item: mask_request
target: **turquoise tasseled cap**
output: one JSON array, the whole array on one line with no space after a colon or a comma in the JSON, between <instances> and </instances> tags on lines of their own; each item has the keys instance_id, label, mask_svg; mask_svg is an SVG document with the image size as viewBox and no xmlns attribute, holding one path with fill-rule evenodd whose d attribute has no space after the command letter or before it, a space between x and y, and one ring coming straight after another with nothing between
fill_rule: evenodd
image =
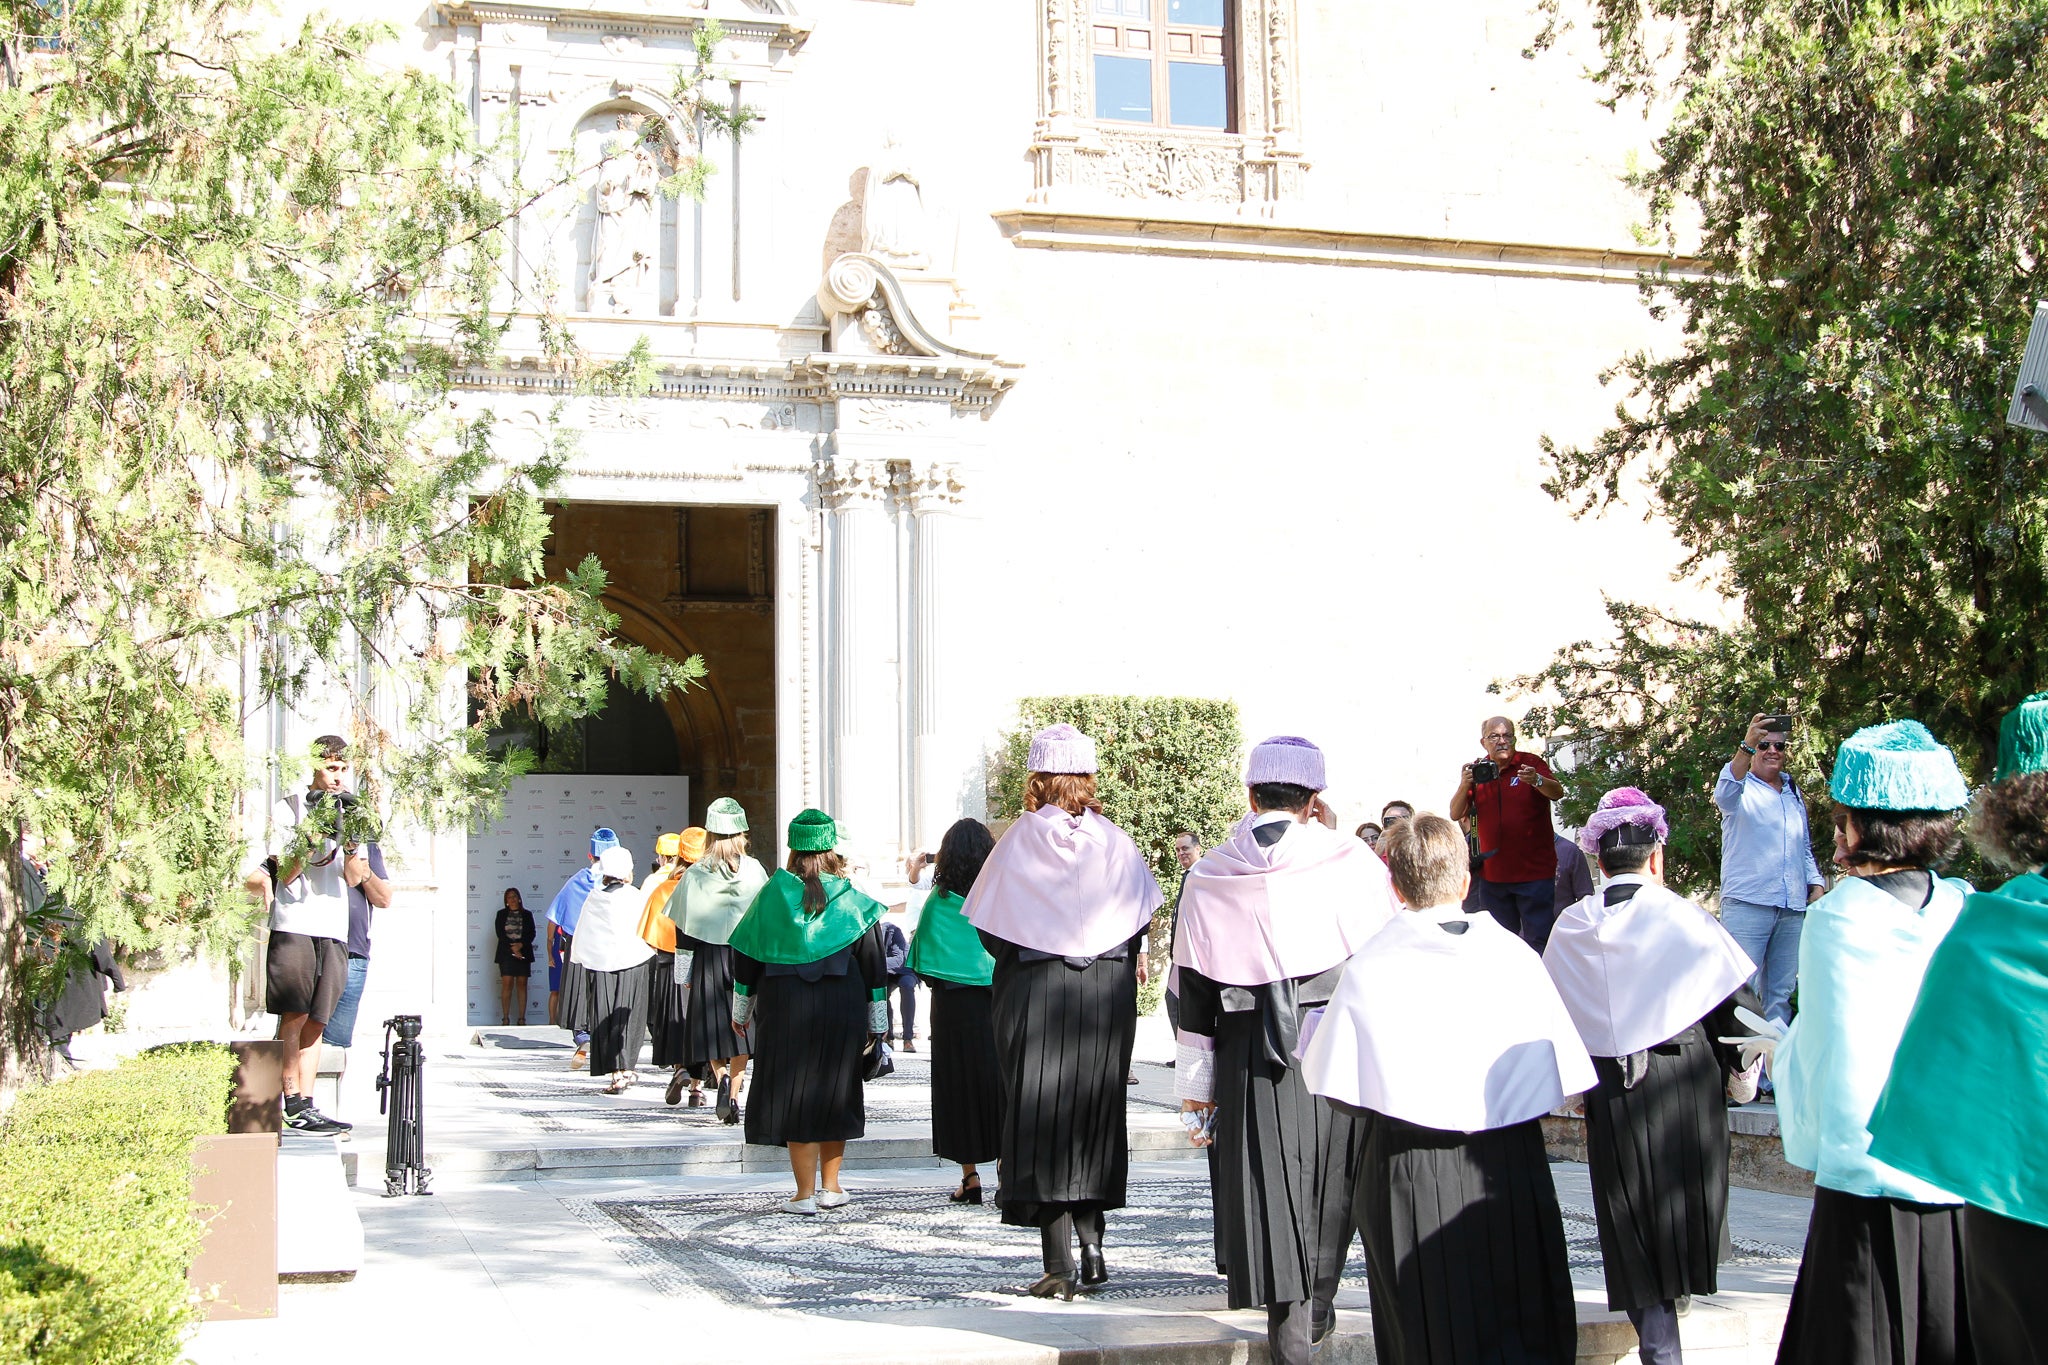
<instances>
[{"instance_id":1,"label":"turquoise tasseled cap","mask_svg":"<svg viewBox=\"0 0 2048 1365\"><path fill-rule=\"evenodd\" d=\"M2048 692L2040 692L2029 697L2005 716L2001 724L1995 781L2031 772L2048 770Z\"/></svg>"},{"instance_id":2,"label":"turquoise tasseled cap","mask_svg":"<svg viewBox=\"0 0 2048 1365\"><path fill-rule=\"evenodd\" d=\"M1949 811L1967 805L1970 793L1950 750L1938 742L1923 724L1913 720L1903 720L1862 728L1843 742L1837 753L1829 792L1835 801L1850 808L1905 811Z\"/></svg>"}]
</instances>

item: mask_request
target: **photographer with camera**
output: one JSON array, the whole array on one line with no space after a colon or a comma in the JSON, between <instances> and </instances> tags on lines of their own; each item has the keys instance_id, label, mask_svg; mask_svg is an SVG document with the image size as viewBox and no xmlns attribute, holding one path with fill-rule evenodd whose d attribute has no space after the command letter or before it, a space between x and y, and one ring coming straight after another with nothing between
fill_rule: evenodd
<instances>
[{"instance_id":1,"label":"photographer with camera","mask_svg":"<svg viewBox=\"0 0 2048 1365\"><path fill-rule=\"evenodd\" d=\"M1555 881L1557 862L1550 804L1562 798L1563 789L1542 757L1516 749L1515 723L1502 715L1484 721L1481 738L1485 756L1463 766L1459 787L1450 801L1449 816L1457 822L1472 814L1477 823L1480 901L1498 922L1540 953L1545 948L1555 913Z\"/></svg>"},{"instance_id":2,"label":"photographer with camera","mask_svg":"<svg viewBox=\"0 0 2048 1365\"><path fill-rule=\"evenodd\" d=\"M1716 782L1714 801L1721 813L1723 832L1720 908L1722 924L1757 965L1753 987L1763 1001L1763 1015L1781 1024L1790 1020L1806 907L1827 889L1813 852L1807 811L1796 781L1785 771L1792 717L1757 713Z\"/></svg>"},{"instance_id":3,"label":"photographer with camera","mask_svg":"<svg viewBox=\"0 0 2048 1365\"><path fill-rule=\"evenodd\" d=\"M390 890L374 840L374 819L347 788L350 765L347 740L329 733L314 740L314 766L308 792L281 801L274 821L292 831L286 850L277 856L267 955L267 1009L279 1018L279 1038L283 1042L284 1124L290 1131L322 1135L346 1132L352 1126L318 1112L312 1101L322 1037L330 1020L335 1019L352 982L350 955L354 901L362 901L362 957L366 967L369 911L390 904ZM352 1028L355 999L350 999L346 1022ZM355 975L355 995L360 997L361 975Z\"/></svg>"}]
</instances>

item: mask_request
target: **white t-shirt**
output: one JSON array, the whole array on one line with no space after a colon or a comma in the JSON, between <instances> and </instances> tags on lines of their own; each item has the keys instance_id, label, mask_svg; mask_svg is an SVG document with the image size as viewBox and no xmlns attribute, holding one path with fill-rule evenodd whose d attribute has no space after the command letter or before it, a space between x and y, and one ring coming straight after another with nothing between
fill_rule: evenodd
<instances>
[{"instance_id":1,"label":"white t-shirt","mask_svg":"<svg viewBox=\"0 0 2048 1365\"><path fill-rule=\"evenodd\" d=\"M333 939L346 943L349 930L349 895L343 876L343 857L337 849L323 866L309 861L290 883L275 888L270 924L271 930ZM305 809L306 793L297 793L277 803L273 818L274 835L281 860L291 845L295 829ZM313 850L316 859L334 847L331 843Z\"/></svg>"}]
</instances>

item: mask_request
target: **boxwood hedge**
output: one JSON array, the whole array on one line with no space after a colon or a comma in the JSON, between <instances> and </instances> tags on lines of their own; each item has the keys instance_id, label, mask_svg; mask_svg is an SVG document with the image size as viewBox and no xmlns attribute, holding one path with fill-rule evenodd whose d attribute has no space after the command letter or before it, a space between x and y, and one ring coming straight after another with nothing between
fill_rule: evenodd
<instances>
[{"instance_id":1,"label":"boxwood hedge","mask_svg":"<svg viewBox=\"0 0 2048 1365\"><path fill-rule=\"evenodd\" d=\"M211 1043L154 1049L107 1071L89 1073L21 1095L0 1128L0 1360L54 1365L169 1365L181 1356L181 1338L197 1306L185 1278L203 1231L191 1208L191 1152L198 1136L223 1132L234 1059L226 1049Z\"/></svg>"}]
</instances>

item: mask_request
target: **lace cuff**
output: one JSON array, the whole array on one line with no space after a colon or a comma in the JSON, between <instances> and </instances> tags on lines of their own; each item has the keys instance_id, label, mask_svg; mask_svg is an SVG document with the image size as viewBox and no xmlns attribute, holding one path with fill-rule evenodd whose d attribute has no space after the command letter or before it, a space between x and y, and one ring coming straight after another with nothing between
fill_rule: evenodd
<instances>
[{"instance_id":1,"label":"lace cuff","mask_svg":"<svg viewBox=\"0 0 2048 1365\"><path fill-rule=\"evenodd\" d=\"M1184 1032L1177 1035L1174 1090L1177 1098L1207 1103L1214 1100L1214 1056L1212 1039Z\"/></svg>"},{"instance_id":2,"label":"lace cuff","mask_svg":"<svg viewBox=\"0 0 2048 1365\"><path fill-rule=\"evenodd\" d=\"M886 1034L890 1031L889 1010L888 1003L884 1000L871 1000L868 1007L868 1022L869 1032L873 1034Z\"/></svg>"},{"instance_id":3,"label":"lace cuff","mask_svg":"<svg viewBox=\"0 0 2048 1365\"><path fill-rule=\"evenodd\" d=\"M736 1028L746 1026L750 1020L754 1002L752 996L735 991L732 1010L732 1021Z\"/></svg>"}]
</instances>

